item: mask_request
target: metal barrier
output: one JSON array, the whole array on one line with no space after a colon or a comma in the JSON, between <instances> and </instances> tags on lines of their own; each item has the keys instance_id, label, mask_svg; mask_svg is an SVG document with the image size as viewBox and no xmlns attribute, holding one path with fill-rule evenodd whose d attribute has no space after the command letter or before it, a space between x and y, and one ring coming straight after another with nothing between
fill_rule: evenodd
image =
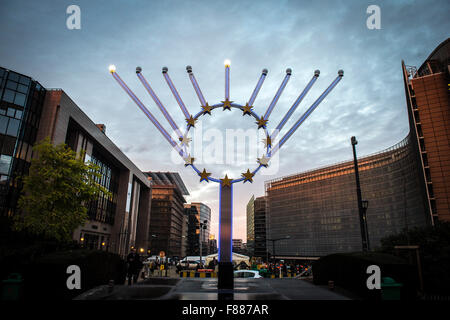
<instances>
[{"instance_id":1,"label":"metal barrier","mask_svg":"<svg viewBox=\"0 0 450 320\"><path fill-rule=\"evenodd\" d=\"M182 271L178 274L183 278L215 278L217 277L217 273L215 272L204 272L186 271Z\"/></svg>"}]
</instances>

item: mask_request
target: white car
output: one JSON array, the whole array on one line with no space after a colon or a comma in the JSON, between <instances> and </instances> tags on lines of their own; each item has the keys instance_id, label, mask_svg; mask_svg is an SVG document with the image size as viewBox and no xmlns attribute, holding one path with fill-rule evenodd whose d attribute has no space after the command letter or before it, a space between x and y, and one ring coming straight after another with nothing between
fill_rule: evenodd
<instances>
[{"instance_id":1,"label":"white car","mask_svg":"<svg viewBox=\"0 0 450 320\"><path fill-rule=\"evenodd\" d=\"M259 271L255 270L237 270L235 271L234 272L234 278L263 278L259 273Z\"/></svg>"}]
</instances>

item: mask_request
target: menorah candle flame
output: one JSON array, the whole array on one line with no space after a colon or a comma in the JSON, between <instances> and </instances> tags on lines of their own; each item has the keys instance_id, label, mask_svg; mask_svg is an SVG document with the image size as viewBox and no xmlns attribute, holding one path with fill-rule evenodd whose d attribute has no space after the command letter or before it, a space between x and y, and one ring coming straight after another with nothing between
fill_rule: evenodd
<instances>
[{"instance_id":1,"label":"menorah candle flame","mask_svg":"<svg viewBox=\"0 0 450 320\"><path fill-rule=\"evenodd\" d=\"M109 71L117 82L144 113L168 142L185 161L185 166L190 166L200 176L200 182L207 182L212 181L220 184L219 191L220 208L219 217L219 288L228 289L233 288L232 247L232 222L233 184L240 182L253 182L253 176L263 167L267 167L271 158L286 142L316 108L335 87L343 77L343 71L339 70L338 75L327 88L281 138L277 141L277 135L283 128L319 77L320 71L315 69L314 75L287 112L274 131L269 135L267 124L270 116L275 107L292 74L292 70L288 67L285 77L262 118L253 109L253 105L268 73L268 69L263 69L260 77L246 105L237 104L230 100L230 59L223 62L225 66L225 100L220 103L210 106L204 97L190 66L185 67L201 105L201 111L194 115L190 114L169 76L167 67L162 68L162 73L187 122L185 134L183 134L163 104L159 99L142 73L142 67L136 67L136 73L139 79L158 107L178 138L179 142L175 141L120 77L117 73L114 65L109 65ZM265 144L265 152L262 157L257 159L257 167L251 172L249 168L239 178L233 179L228 177L220 178L211 177L211 173L207 172L205 168L201 171L195 166L194 161L188 150L188 144L190 140L187 136L190 130L195 124L199 117L207 114L211 115L211 111L221 107L225 110L240 109L246 115L254 117L259 129L263 129L266 135ZM273 147L273 142L277 142Z\"/></svg>"}]
</instances>

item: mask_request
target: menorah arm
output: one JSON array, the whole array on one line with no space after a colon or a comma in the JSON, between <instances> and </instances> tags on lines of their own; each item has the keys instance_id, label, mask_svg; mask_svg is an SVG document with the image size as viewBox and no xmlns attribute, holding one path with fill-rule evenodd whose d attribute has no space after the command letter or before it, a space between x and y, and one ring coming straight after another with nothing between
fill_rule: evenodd
<instances>
[{"instance_id":1,"label":"menorah arm","mask_svg":"<svg viewBox=\"0 0 450 320\"><path fill-rule=\"evenodd\" d=\"M319 77L320 71L316 70L313 77L312 78L305 88L291 107L276 128L273 135L271 136L272 140L275 140L276 135L280 132L283 127L292 115L293 113L304 98L314 84L318 77Z\"/></svg>"},{"instance_id":2,"label":"menorah arm","mask_svg":"<svg viewBox=\"0 0 450 320\"><path fill-rule=\"evenodd\" d=\"M196 93L202 106L204 106L206 105L206 101L202 93L195 77L192 71L192 67L191 66L187 66L186 68L189 75L189 77Z\"/></svg>"},{"instance_id":3,"label":"menorah arm","mask_svg":"<svg viewBox=\"0 0 450 320\"><path fill-rule=\"evenodd\" d=\"M168 133L152 114L145 106L137 97L134 93L125 83L115 71L111 73L114 78L124 90L130 97L138 106L155 126L164 137L169 143L178 153L181 157L185 156L183 151L178 145L171 137Z\"/></svg>"},{"instance_id":4,"label":"menorah arm","mask_svg":"<svg viewBox=\"0 0 450 320\"><path fill-rule=\"evenodd\" d=\"M292 135L316 108L333 89L342 78L343 76L343 70L339 70L338 76L310 107L308 109L297 121L289 130L280 140L278 144L274 147L272 149L269 156L273 156Z\"/></svg>"},{"instance_id":5,"label":"menorah arm","mask_svg":"<svg viewBox=\"0 0 450 320\"><path fill-rule=\"evenodd\" d=\"M286 75L277 92L265 113L264 118L267 121L271 113L279 99L286 85L290 78L292 71L291 69L287 69L286 71Z\"/></svg>"},{"instance_id":6,"label":"menorah arm","mask_svg":"<svg viewBox=\"0 0 450 320\"><path fill-rule=\"evenodd\" d=\"M248 106L253 106L254 101L255 101L258 94L267 75L268 71L267 69L263 69L262 73L258 82L248 102Z\"/></svg>"},{"instance_id":7,"label":"menorah arm","mask_svg":"<svg viewBox=\"0 0 450 320\"><path fill-rule=\"evenodd\" d=\"M165 79L171 91L174 96L184 115L187 120L190 116L190 115L184 103L181 98L172 81L168 73L168 71L167 67L165 67L162 72Z\"/></svg>"},{"instance_id":8,"label":"menorah arm","mask_svg":"<svg viewBox=\"0 0 450 320\"><path fill-rule=\"evenodd\" d=\"M183 135L173 119L170 115L167 110L161 102L141 72L140 68L136 70L136 73L139 79L161 111L166 119L169 123L173 130L175 131L179 138L183 138Z\"/></svg>"}]
</instances>

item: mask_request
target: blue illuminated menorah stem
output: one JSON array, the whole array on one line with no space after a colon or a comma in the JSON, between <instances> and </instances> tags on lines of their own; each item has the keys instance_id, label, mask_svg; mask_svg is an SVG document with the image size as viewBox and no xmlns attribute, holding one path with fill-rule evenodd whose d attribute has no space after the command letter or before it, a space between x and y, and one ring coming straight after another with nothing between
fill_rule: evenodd
<instances>
[{"instance_id":1,"label":"blue illuminated menorah stem","mask_svg":"<svg viewBox=\"0 0 450 320\"><path fill-rule=\"evenodd\" d=\"M309 91L319 76L320 72L316 70L314 75L310 81L302 92L294 103L280 122L274 131L274 132L271 137L273 141L275 138L289 119L298 106Z\"/></svg>"},{"instance_id":2,"label":"blue illuminated menorah stem","mask_svg":"<svg viewBox=\"0 0 450 320\"><path fill-rule=\"evenodd\" d=\"M282 146L292 135L315 109L323 100L334 88L337 84L342 79L343 75L343 71L341 69L338 76L310 107L308 109L297 121L286 134L282 137L277 145L271 150L270 155L271 156L277 152Z\"/></svg>"},{"instance_id":3,"label":"blue illuminated menorah stem","mask_svg":"<svg viewBox=\"0 0 450 320\"><path fill-rule=\"evenodd\" d=\"M163 68L163 75L171 91L174 96L184 115L186 119L190 118L190 115L184 103L181 98L172 81L168 73L168 69L167 68Z\"/></svg>"},{"instance_id":4,"label":"blue illuminated menorah stem","mask_svg":"<svg viewBox=\"0 0 450 320\"><path fill-rule=\"evenodd\" d=\"M219 224L219 262L225 263L228 262L228 263L232 261L232 218L233 188L232 189L233 183L230 187L221 185L220 186L220 196L219 201L220 201Z\"/></svg>"},{"instance_id":5,"label":"blue illuminated menorah stem","mask_svg":"<svg viewBox=\"0 0 450 320\"><path fill-rule=\"evenodd\" d=\"M164 106L159 99L152 89L151 87L141 72L136 72L137 75L141 82L144 86L154 101L157 105L172 128L176 133L179 138L182 138L183 136L179 128Z\"/></svg>"},{"instance_id":6,"label":"blue illuminated menorah stem","mask_svg":"<svg viewBox=\"0 0 450 320\"><path fill-rule=\"evenodd\" d=\"M291 69L287 69L286 71L286 75L279 88L277 92L269 106L264 116L264 120L268 120L269 117L279 99L283 91L289 80L292 73L292 71Z\"/></svg>"},{"instance_id":7,"label":"blue illuminated menorah stem","mask_svg":"<svg viewBox=\"0 0 450 320\"><path fill-rule=\"evenodd\" d=\"M171 137L152 114L143 104L129 88L116 72L110 72L114 78L124 90L130 97L138 106L166 139L173 148L177 151L179 155L183 157L184 153L177 144Z\"/></svg>"},{"instance_id":8,"label":"blue illuminated menorah stem","mask_svg":"<svg viewBox=\"0 0 450 320\"><path fill-rule=\"evenodd\" d=\"M256 86L252 94L248 103L249 106L253 106L253 104L259 92L266 77L268 72L267 69L264 69Z\"/></svg>"}]
</instances>

